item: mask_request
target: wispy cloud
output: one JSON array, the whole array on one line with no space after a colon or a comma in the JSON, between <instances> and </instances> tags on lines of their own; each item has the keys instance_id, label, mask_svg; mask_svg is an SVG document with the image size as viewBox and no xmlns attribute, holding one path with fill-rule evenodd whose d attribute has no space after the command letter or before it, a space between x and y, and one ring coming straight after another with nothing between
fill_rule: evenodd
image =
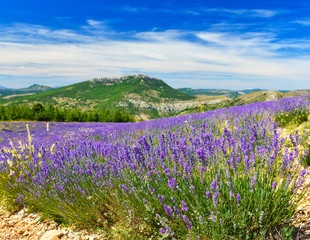
<instances>
[{"instance_id":1,"label":"wispy cloud","mask_svg":"<svg viewBox=\"0 0 310 240\"><path fill-rule=\"evenodd\" d=\"M0 25L0 40L10 42L14 42L23 43L30 42L36 44L50 42L57 42L57 43L65 41L65 42L69 41L78 42L90 40L90 36L80 34L75 31L68 29L53 29L40 25L34 25L22 23L16 23L9 25Z\"/></svg>"},{"instance_id":2,"label":"wispy cloud","mask_svg":"<svg viewBox=\"0 0 310 240\"><path fill-rule=\"evenodd\" d=\"M143 7L134 7L126 5L120 8L114 9L116 11L122 10L122 11L139 13L137 12L158 12L172 14L178 14L192 15L196 16L205 14L207 12L212 13L219 14L223 15L224 14L228 16L251 17L266 18L270 18L283 12L283 10L256 9L240 9L218 8L183 8L154 8L154 9Z\"/></svg>"},{"instance_id":3,"label":"wispy cloud","mask_svg":"<svg viewBox=\"0 0 310 240\"><path fill-rule=\"evenodd\" d=\"M236 9L218 8L211 8L207 9L204 9L204 11L209 12L214 12L218 13L235 15L240 16L250 17L254 17L269 18L274 16L280 13L280 12L275 10L259 9Z\"/></svg>"},{"instance_id":4,"label":"wispy cloud","mask_svg":"<svg viewBox=\"0 0 310 240\"><path fill-rule=\"evenodd\" d=\"M302 20L298 20L292 22L294 23L296 23L306 26L310 26L310 19L306 19Z\"/></svg>"},{"instance_id":5,"label":"wispy cloud","mask_svg":"<svg viewBox=\"0 0 310 240\"><path fill-rule=\"evenodd\" d=\"M97 21L92 19L88 19L87 22L90 26L99 26L103 24L105 22L101 21Z\"/></svg>"},{"instance_id":6,"label":"wispy cloud","mask_svg":"<svg viewBox=\"0 0 310 240\"><path fill-rule=\"evenodd\" d=\"M148 11L151 9L144 7L134 7L127 5L123 6L122 8L118 8L124 11L131 12L141 12Z\"/></svg>"},{"instance_id":7,"label":"wispy cloud","mask_svg":"<svg viewBox=\"0 0 310 240\"><path fill-rule=\"evenodd\" d=\"M109 38L110 32L99 35L95 32L84 33L66 29L58 30L53 30L43 26L35 25L16 24L0 28L0 75L27 77L32 76L36 78L44 76L49 79L53 77L57 78L84 80L94 77L107 76L116 76L133 72L145 72L160 77L175 73L193 75L201 87L208 87L211 80L220 88L225 81L225 87L233 86L237 81L245 87L251 87L259 83L256 87L269 88L274 88L280 79L289 83L290 79L295 81L294 88L305 88L310 75L310 58L301 51L300 55L292 58L287 54L288 49L302 49L310 51L310 42L306 40L301 42L291 41L279 41L276 35L271 33L256 32L240 34L233 32L185 31L177 30L171 30L156 32L127 33L126 39L117 37ZM87 20L88 26L98 26L101 22L94 20ZM256 83L247 80L256 78Z\"/></svg>"},{"instance_id":8,"label":"wispy cloud","mask_svg":"<svg viewBox=\"0 0 310 240\"><path fill-rule=\"evenodd\" d=\"M70 16L57 16L59 17L54 17L54 19L62 21L65 20L72 19L72 17Z\"/></svg>"}]
</instances>

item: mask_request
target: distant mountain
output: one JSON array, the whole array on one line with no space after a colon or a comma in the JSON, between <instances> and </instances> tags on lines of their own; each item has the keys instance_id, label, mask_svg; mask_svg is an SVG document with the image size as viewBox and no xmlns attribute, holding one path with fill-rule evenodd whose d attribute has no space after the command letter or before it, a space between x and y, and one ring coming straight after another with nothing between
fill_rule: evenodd
<instances>
[{"instance_id":1,"label":"distant mountain","mask_svg":"<svg viewBox=\"0 0 310 240\"><path fill-rule=\"evenodd\" d=\"M8 88L1 86L0 85L0 89L10 89Z\"/></svg>"},{"instance_id":2,"label":"distant mountain","mask_svg":"<svg viewBox=\"0 0 310 240\"><path fill-rule=\"evenodd\" d=\"M20 89L22 91L40 91L44 92L45 91L52 90L53 88L48 86L42 85L34 84L30 86L31 87Z\"/></svg>"},{"instance_id":3,"label":"distant mountain","mask_svg":"<svg viewBox=\"0 0 310 240\"><path fill-rule=\"evenodd\" d=\"M54 89L48 86L42 85L34 84L27 88L16 89L12 89L0 87L0 96L4 96L19 95L23 95L28 94L26 95L37 93L48 91Z\"/></svg>"},{"instance_id":4,"label":"distant mountain","mask_svg":"<svg viewBox=\"0 0 310 240\"><path fill-rule=\"evenodd\" d=\"M237 91L243 94L247 94L256 92L265 91L269 91L265 89L256 88L254 89L249 89L239 90Z\"/></svg>"},{"instance_id":5,"label":"distant mountain","mask_svg":"<svg viewBox=\"0 0 310 240\"><path fill-rule=\"evenodd\" d=\"M186 94L195 96L198 95L213 95L211 96L220 95L224 95L232 91L228 89L201 89L183 88L178 88L177 90Z\"/></svg>"}]
</instances>

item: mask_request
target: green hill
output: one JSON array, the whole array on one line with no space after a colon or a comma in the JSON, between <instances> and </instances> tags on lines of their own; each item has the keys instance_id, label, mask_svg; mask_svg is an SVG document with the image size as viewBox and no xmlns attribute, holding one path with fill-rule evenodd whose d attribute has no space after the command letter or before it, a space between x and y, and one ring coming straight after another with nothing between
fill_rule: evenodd
<instances>
[{"instance_id":1,"label":"green hill","mask_svg":"<svg viewBox=\"0 0 310 240\"><path fill-rule=\"evenodd\" d=\"M97 78L75 84L28 96L17 96L13 98L0 97L0 104L8 104L12 103L19 104L25 103L30 105L34 103L51 104L60 107L73 108L78 107L84 110L97 109L103 110L119 108L135 116L139 119L146 119L169 116L179 110L178 106L179 102L187 102L196 98L185 94L174 89L161 80L141 74L137 74L113 78Z\"/></svg>"}]
</instances>

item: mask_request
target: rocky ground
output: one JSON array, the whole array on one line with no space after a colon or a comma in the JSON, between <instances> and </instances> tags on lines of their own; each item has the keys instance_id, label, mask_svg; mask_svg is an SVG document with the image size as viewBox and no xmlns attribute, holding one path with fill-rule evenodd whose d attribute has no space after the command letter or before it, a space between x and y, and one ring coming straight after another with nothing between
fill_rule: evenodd
<instances>
[{"instance_id":1,"label":"rocky ground","mask_svg":"<svg viewBox=\"0 0 310 240\"><path fill-rule=\"evenodd\" d=\"M40 215L33 213L29 213L24 209L18 212L14 213L9 213L0 208L0 240L70 240L103 240L107 239L103 233L96 233L71 227L70 228L62 227L53 221L47 220L42 221Z\"/></svg>"}]
</instances>

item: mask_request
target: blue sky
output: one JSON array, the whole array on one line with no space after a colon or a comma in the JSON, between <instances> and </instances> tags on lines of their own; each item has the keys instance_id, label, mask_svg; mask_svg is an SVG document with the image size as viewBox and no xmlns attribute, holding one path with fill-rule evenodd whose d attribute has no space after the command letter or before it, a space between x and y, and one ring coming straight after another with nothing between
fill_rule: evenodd
<instances>
[{"instance_id":1,"label":"blue sky","mask_svg":"<svg viewBox=\"0 0 310 240\"><path fill-rule=\"evenodd\" d=\"M174 87L247 89L248 88L283 89L310 89L310 1L304 1L279 0L271 1L201 1L197 0L185 1L144 1L140 0L124 1L105 1L101 0L75 1L14 0L8 1L0 0L0 86L15 88L24 87L36 83L54 86L62 86L90 79L94 77L118 76L136 73L141 73L160 78Z\"/></svg>"}]
</instances>

